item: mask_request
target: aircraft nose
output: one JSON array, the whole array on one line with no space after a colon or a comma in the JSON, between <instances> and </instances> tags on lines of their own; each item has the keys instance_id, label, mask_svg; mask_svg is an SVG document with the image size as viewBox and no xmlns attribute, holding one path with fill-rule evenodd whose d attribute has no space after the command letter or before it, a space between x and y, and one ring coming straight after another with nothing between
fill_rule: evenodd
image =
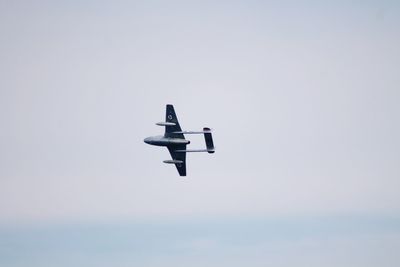
<instances>
[{"instance_id":1,"label":"aircraft nose","mask_svg":"<svg viewBox=\"0 0 400 267\"><path fill-rule=\"evenodd\" d=\"M150 144L151 143L150 138L145 138L144 141L145 143Z\"/></svg>"}]
</instances>

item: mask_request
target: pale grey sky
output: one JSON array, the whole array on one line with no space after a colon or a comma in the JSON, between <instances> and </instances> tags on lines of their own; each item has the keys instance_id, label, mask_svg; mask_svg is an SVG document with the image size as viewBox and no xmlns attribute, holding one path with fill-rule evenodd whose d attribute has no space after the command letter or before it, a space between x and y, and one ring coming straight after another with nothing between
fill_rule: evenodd
<instances>
[{"instance_id":1,"label":"pale grey sky","mask_svg":"<svg viewBox=\"0 0 400 267\"><path fill-rule=\"evenodd\" d=\"M397 225L395 233L399 234L400 122L400 5L395 1L366 1L362 2L334 1L204 1L196 3L189 1L34 1L0 1L0 225L60 224L91 222L179 221L184 218L196 218L208 221L253 218L287 218L292 223L308 216L362 216L391 221ZM217 151L214 155L188 154L188 178L179 178L173 166L161 163L170 157L166 149L151 147L143 143L143 138L162 133L163 129L153 124L163 119L167 102L174 104L182 129L195 130L207 126L213 128ZM205 146L201 137L193 137L192 148ZM395 238L390 248L399 248L399 241ZM389 262L400 262L398 257L390 257ZM206 266L220 265L211 261Z\"/></svg>"}]
</instances>

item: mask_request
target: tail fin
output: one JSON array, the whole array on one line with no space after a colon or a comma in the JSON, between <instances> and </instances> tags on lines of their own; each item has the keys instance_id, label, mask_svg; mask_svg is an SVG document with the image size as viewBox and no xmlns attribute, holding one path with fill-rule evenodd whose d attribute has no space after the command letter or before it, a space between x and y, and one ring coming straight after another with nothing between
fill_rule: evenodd
<instances>
[{"instance_id":1,"label":"tail fin","mask_svg":"<svg viewBox=\"0 0 400 267\"><path fill-rule=\"evenodd\" d=\"M206 145L208 154L209 153L214 153L215 151L212 137L211 130L210 128L205 127L203 128L205 141Z\"/></svg>"}]
</instances>

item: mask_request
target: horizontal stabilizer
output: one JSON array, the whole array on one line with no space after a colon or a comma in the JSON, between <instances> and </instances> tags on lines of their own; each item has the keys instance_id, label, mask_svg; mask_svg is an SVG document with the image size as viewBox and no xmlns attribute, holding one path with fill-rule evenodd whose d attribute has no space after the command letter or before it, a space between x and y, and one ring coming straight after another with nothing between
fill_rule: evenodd
<instances>
[{"instance_id":1,"label":"horizontal stabilizer","mask_svg":"<svg viewBox=\"0 0 400 267\"><path fill-rule=\"evenodd\" d=\"M161 126L175 126L176 124L177 123L169 122L160 122L156 123L156 125Z\"/></svg>"},{"instance_id":2,"label":"horizontal stabilizer","mask_svg":"<svg viewBox=\"0 0 400 267\"><path fill-rule=\"evenodd\" d=\"M204 135L206 145L208 154L209 153L214 153L215 151L212 136L210 128L204 127L203 130L205 132Z\"/></svg>"}]
</instances>

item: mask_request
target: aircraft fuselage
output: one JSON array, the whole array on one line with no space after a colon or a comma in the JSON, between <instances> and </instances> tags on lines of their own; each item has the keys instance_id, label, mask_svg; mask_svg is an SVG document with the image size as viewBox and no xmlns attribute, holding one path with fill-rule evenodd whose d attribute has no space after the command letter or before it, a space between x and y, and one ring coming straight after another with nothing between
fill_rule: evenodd
<instances>
[{"instance_id":1,"label":"aircraft fuselage","mask_svg":"<svg viewBox=\"0 0 400 267\"><path fill-rule=\"evenodd\" d=\"M153 136L145 138L144 141L145 143L156 146L172 146L177 145L190 144L190 141L185 139L178 138L166 137L161 135L159 136Z\"/></svg>"}]
</instances>

